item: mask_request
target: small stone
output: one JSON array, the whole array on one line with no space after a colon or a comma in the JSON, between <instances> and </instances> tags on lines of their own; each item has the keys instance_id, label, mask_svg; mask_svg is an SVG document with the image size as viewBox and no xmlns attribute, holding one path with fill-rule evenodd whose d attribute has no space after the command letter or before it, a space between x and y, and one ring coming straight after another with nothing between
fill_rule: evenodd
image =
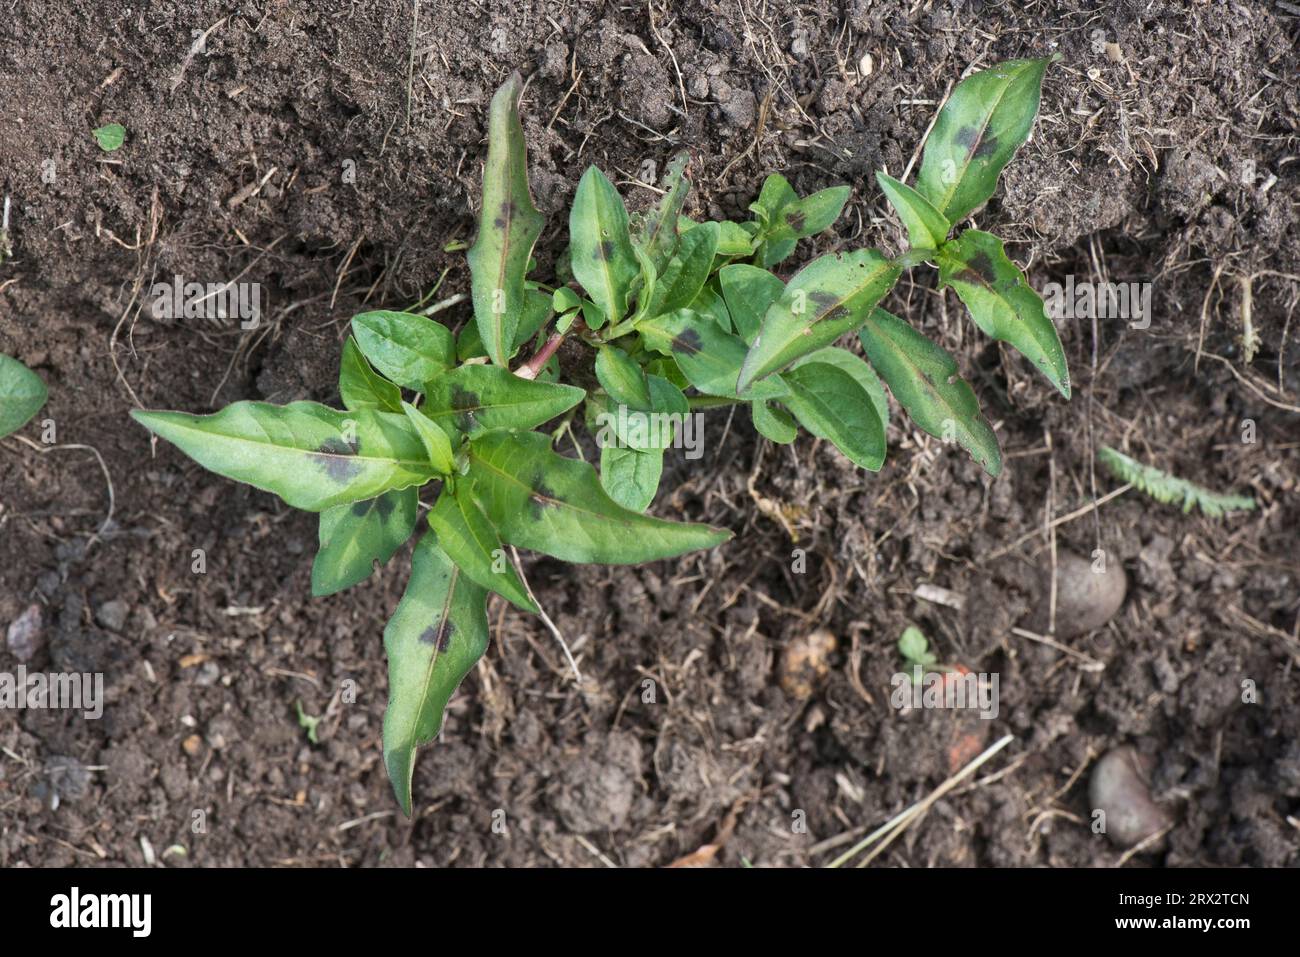
<instances>
[{"instance_id":1,"label":"small stone","mask_svg":"<svg viewBox=\"0 0 1300 957\"><path fill-rule=\"evenodd\" d=\"M874 61L873 56L869 53L865 53L858 62L858 71L860 76L864 78L870 76L874 71Z\"/></svg>"},{"instance_id":2,"label":"small stone","mask_svg":"<svg viewBox=\"0 0 1300 957\"><path fill-rule=\"evenodd\" d=\"M34 603L9 625L6 638L9 651L22 663L30 661L40 649L43 643L43 621L42 606Z\"/></svg>"},{"instance_id":3,"label":"small stone","mask_svg":"<svg viewBox=\"0 0 1300 957\"><path fill-rule=\"evenodd\" d=\"M1119 848L1131 848L1169 826L1172 821L1171 814L1153 800L1150 788L1150 775L1154 761L1150 757L1141 755L1131 745L1113 749L1097 763L1090 778L1089 795L1092 812L1103 811L1105 832Z\"/></svg>"},{"instance_id":4,"label":"small stone","mask_svg":"<svg viewBox=\"0 0 1300 957\"><path fill-rule=\"evenodd\" d=\"M202 739L198 734L193 734L186 737L182 743L182 747L186 754L192 757L198 757L202 751L203 745Z\"/></svg>"},{"instance_id":5,"label":"small stone","mask_svg":"<svg viewBox=\"0 0 1300 957\"><path fill-rule=\"evenodd\" d=\"M793 38L790 48L791 55L800 60L804 59L808 53L808 44L807 35L801 32Z\"/></svg>"},{"instance_id":6,"label":"small stone","mask_svg":"<svg viewBox=\"0 0 1300 957\"><path fill-rule=\"evenodd\" d=\"M129 605L124 601L114 599L100 605L96 612L96 618L100 625L113 632L120 632L126 622L130 609Z\"/></svg>"},{"instance_id":7,"label":"small stone","mask_svg":"<svg viewBox=\"0 0 1300 957\"><path fill-rule=\"evenodd\" d=\"M829 630L820 629L790 643L782 653L780 664L780 684L787 694L798 700L804 700L811 697L817 684L830 672L829 658L837 648L837 640Z\"/></svg>"}]
</instances>

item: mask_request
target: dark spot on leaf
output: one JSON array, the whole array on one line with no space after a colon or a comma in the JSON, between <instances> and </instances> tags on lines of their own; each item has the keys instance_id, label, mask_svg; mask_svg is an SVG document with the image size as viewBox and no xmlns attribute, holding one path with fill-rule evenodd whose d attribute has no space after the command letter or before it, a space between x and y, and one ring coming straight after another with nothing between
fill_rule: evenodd
<instances>
[{"instance_id":1,"label":"dark spot on leaf","mask_svg":"<svg viewBox=\"0 0 1300 957\"><path fill-rule=\"evenodd\" d=\"M979 132L974 126L964 126L959 129L954 137L954 141L969 152L975 147L979 140Z\"/></svg>"},{"instance_id":2,"label":"dark spot on leaf","mask_svg":"<svg viewBox=\"0 0 1300 957\"><path fill-rule=\"evenodd\" d=\"M449 646L455 628L449 617L440 622L430 626L423 631L419 637L420 643L436 645L438 652L445 652Z\"/></svg>"},{"instance_id":3,"label":"dark spot on leaf","mask_svg":"<svg viewBox=\"0 0 1300 957\"><path fill-rule=\"evenodd\" d=\"M529 507L530 517L534 520L540 519L545 509L556 505L554 492L549 488L543 479L537 478L532 484L532 491L529 496Z\"/></svg>"},{"instance_id":4,"label":"dark spot on leaf","mask_svg":"<svg viewBox=\"0 0 1300 957\"><path fill-rule=\"evenodd\" d=\"M383 495L375 500L376 509L381 519L386 519L392 512L394 507L393 500L387 495Z\"/></svg>"},{"instance_id":5,"label":"dark spot on leaf","mask_svg":"<svg viewBox=\"0 0 1300 957\"><path fill-rule=\"evenodd\" d=\"M452 391L451 400L451 407L458 413L456 417L456 425L463 432L471 432L476 424L475 413L481 406L481 399L476 393L456 386Z\"/></svg>"},{"instance_id":6,"label":"dark spot on leaf","mask_svg":"<svg viewBox=\"0 0 1300 957\"><path fill-rule=\"evenodd\" d=\"M356 440L346 441L340 438L331 438L321 443L313 457L323 465L329 479L343 484L362 472L362 464L347 459L357 453L359 446Z\"/></svg>"},{"instance_id":7,"label":"dark spot on leaf","mask_svg":"<svg viewBox=\"0 0 1300 957\"><path fill-rule=\"evenodd\" d=\"M614 250L614 242L608 238L600 242L595 252L594 258L598 260L608 261L613 258Z\"/></svg>"},{"instance_id":8,"label":"dark spot on leaf","mask_svg":"<svg viewBox=\"0 0 1300 957\"><path fill-rule=\"evenodd\" d=\"M980 141L973 154L974 158L983 158L991 155L998 149L998 141L996 136L987 133Z\"/></svg>"},{"instance_id":9,"label":"dark spot on leaf","mask_svg":"<svg viewBox=\"0 0 1300 957\"><path fill-rule=\"evenodd\" d=\"M816 307L815 312L819 315L824 315L839 306L841 302L840 297L834 294L823 291L813 291L808 293L808 298L813 302Z\"/></svg>"},{"instance_id":10,"label":"dark spot on leaf","mask_svg":"<svg viewBox=\"0 0 1300 957\"><path fill-rule=\"evenodd\" d=\"M507 229L517 210L515 204L511 201L507 200L502 203L497 216L494 221L494 226L498 229Z\"/></svg>"},{"instance_id":11,"label":"dark spot on leaf","mask_svg":"<svg viewBox=\"0 0 1300 957\"><path fill-rule=\"evenodd\" d=\"M806 224L806 216L801 210L792 210L785 213L785 218L790 227L796 232L801 232L804 228Z\"/></svg>"},{"instance_id":12,"label":"dark spot on leaf","mask_svg":"<svg viewBox=\"0 0 1300 957\"><path fill-rule=\"evenodd\" d=\"M354 517L363 518L368 514L372 506L377 500L362 500L354 503L351 509L351 513Z\"/></svg>"},{"instance_id":13,"label":"dark spot on leaf","mask_svg":"<svg viewBox=\"0 0 1300 957\"><path fill-rule=\"evenodd\" d=\"M699 353L702 347L702 341L699 333L695 329L687 328L673 338L671 345L672 351L693 355Z\"/></svg>"},{"instance_id":14,"label":"dark spot on leaf","mask_svg":"<svg viewBox=\"0 0 1300 957\"><path fill-rule=\"evenodd\" d=\"M986 252L979 251L969 261L969 268L988 284L993 284L996 278L993 264Z\"/></svg>"}]
</instances>

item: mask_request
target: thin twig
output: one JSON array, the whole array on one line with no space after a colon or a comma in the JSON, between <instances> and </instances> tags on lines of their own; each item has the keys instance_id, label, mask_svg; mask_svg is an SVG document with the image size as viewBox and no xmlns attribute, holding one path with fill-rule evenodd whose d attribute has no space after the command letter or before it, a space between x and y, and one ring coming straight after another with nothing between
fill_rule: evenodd
<instances>
[{"instance_id":1,"label":"thin twig","mask_svg":"<svg viewBox=\"0 0 1300 957\"><path fill-rule=\"evenodd\" d=\"M521 581L529 596L537 607L539 616L550 631L559 644L578 683L582 683L582 676L565 640L557 627L543 609L527 580L516 548L511 545L511 553Z\"/></svg>"}]
</instances>

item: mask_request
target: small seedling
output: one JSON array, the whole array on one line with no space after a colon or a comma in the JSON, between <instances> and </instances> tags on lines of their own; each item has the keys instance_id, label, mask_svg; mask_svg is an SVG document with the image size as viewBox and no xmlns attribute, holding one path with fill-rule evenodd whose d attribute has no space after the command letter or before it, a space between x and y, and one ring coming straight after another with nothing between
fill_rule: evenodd
<instances>
[{"instance_id":1,"label":"small seedling","mask_svg":"<svg viewBox=\"0 0 1300 957\"><path fill-rule=\"evenodd\" d=\"M1208 517L1219 518L1231 512L1254 510L1258 505L1252 497L1216 493L1154 467L1142 464L1110 447L1103 446L1098 449L1098 458L1115 477L1131 484L1143 493L1164 504L1180 504L1184 513L1190 513L1195 507Z\"/></svg>"},{"instance_id":2,"label":"small seedling","mask_svg":"<svg viewBox=\"0 0 1300 957\"><path fill-rule=\"evenodd\" d=\"M305 712L301 699L296 699L295 705L298 723L306 732L309 741L314 745L319 744L317 728L323 718L309 715Z\"/></svg>"},{"instance_id":3,"label":"small seedling","mask_svg":"<svg viewBox=\"0 0 1300 957\"><path fill-rule=\"evenodd\" d=\"M665 456L696 409L747 404L756 430L774 442L791 443L803 427L870 471L882 468L889 409L886 386L921 429L964 446L991 475L1002 468L996 438L951 355L878 306L905 270L928 260L939 267L940 284L954 288L981 330L1023 351L1067 397L1070 386L1063 351L1045 308L994 235L971 229L949 239L952 229L992 195L1001 171L1030 133L1048 60L1021 60L974 74L959 84L935 121L914 189L881 173L878 179L905 225L913 247L894 259L870 248L822 255L785 280L774 271L804 239L831 227L844 207L850 188L838 185L800 198L781 174L766 178L746 222L701 222L686 216L686 157L671 161L658 205L635 216L601 170L589 167L578 184L569 219L569 249L556 265L554 287L528 277L545 219L530 197L524 136L517 111L522 81L512 75L492 99L478 236L468 251L474 319L459 334L423 315L375 310L354 317L341 359L341 411L307 401L278 406L244 400L210 415L136 411L137 420L211 470L279 495L291 506L320 513L320 546L311 575L314 594L333 594L368 577L415 533L422 504L430 527L415 544L410 581L385 631L391 696L384 724L385 762L399 802L409 815L416 749L438 735L448 698L487 649L487 594L493 591L526 612L539 611L505 546L518 546L574 563L640 563L719 545L732 533L705 525L667 521L644 514L657 493ZM565 433L579 408L600 449L599 469L553 451L553 437ZM587 345L587 364L557 361L565 341ZM867 358L834 343L856 332ZM535 431L563 415L561 427Z\"/></svg>"},{"instance_id":4,"label":"small seedling","mask_svg":"<svg viewBox=\"0 0 1300 957\"><path fill-rule=\"evenodd\" d=\"M46 402L48 395L44 382L23 364L10 357L0 354L0 438L7 436L25 425L40 409Z\"/></svg>"},{"instance_id":5,"label":"small seedling","mask_svg":"<svg viewBox=\"0 0 1300 957\"><path fill-rule=\"evenodd\" d=\"M113 152L120 148L125 141L126 131L125 127L118 123L111 123L92 130L92 134L101 150L108 152Z\"/></svg>"}]
</instances>

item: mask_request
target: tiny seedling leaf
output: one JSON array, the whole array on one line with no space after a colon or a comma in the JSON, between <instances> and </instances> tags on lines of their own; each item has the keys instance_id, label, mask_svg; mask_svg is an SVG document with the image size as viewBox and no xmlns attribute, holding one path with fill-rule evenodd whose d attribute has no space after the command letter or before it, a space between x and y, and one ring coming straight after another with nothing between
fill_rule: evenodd
<instances>
[{"instance_id":1,"label":"tiny seedling leaf","mask_svg":"<svg viewBox=\"0 0 1300 957\"><path fill-rule=\"evenodd\" d=\"M29 421L47 401L48 394L45 384L37 375L16 359L0 354L0 438L15 432Z\"/></svg>"}]
</instances>

